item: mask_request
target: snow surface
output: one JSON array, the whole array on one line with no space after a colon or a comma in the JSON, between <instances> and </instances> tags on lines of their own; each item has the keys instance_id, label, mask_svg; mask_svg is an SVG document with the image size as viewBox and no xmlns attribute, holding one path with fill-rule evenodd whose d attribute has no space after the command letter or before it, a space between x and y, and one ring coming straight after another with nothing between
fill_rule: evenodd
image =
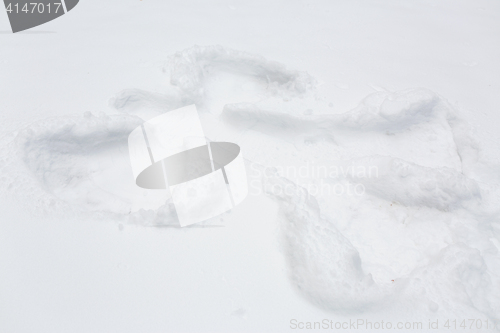
<instances>
[{"instance_id":1,"label":"snow surface","mask_svg":"<svg viewBox=\"0 0 500 333\"><path fill-rule=\"evenodd\" d=\"M303 322L364 320L392 322L422 322L424 331L430 321L440 320L440 331L453 331L442 326L447 319L461 321L470 318L500 322L500 259L498 133L495 122L498 118L500 6L498 2L362 2L190 3L174 4L146 1L82 1L69 15L22 34L0 34L1 101L0 178L3 215L0 232L0 332L289 332L292 318ZM191 227L180 228L168 192L135 187L128 155L127 136L133 129L154 116L195 102L208 140L239 143L246 161L250 193L246 200L230 212ZM0 29L8 30L7 16L0 19Z\"/></svg>"}]
</instances>

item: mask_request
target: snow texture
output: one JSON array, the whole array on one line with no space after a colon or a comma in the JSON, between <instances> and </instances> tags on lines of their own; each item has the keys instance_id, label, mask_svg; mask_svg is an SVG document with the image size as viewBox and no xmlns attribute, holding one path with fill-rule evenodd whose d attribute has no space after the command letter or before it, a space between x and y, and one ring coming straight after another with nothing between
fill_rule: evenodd
<instances>
[{"instance_id":1,"label":"snow texture","mask_svg":"<svg viewBox=\"0 0 500 333\"><path fill-rule=\"evenodd\" d=\"M143 225L177 225L176 215L167 192L141 189L135 186L128 159L127 136L136 127L151 117L195 102L209 140L235 142L241 146L249 168L255 172L248 179L279 204L280 210L277 221L280 242L291 283L304 298L326 310L343 313L365 313L372 310L405 308L421 315L436 313L480 315L500 321L499 233L495 234L497 191L483 171L489 168L470 134L469 127L444 98L429 90L418 88L394 92L377 92L368 96L353 110L339 114L331 114L326 100L317 93L317 81L307 73L288 69L283 65L259 56L215 46L195 46L171 55L164 69L171 85L162 93L131 89L117 93L109 103L118 112L113 115L87 113L80 117L58 117L35 122L2 139L1 171L4 194L17 198L36 213L102 216L122 222ZM342 185L357 185L364 190L362 196L322 192L311 193L305 184ZM288 166L299 168L304 165L351 170L334 174L292 174ZM376 170L375 175L352 170L369 170Z\"/></svg>"}]
</instances>

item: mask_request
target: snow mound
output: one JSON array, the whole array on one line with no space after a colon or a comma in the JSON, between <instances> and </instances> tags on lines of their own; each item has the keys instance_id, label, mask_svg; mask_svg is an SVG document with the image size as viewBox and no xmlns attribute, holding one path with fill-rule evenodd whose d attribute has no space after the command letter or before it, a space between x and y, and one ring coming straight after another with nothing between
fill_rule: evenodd
<instances>
[{"instance_id":1,"label":"snow mound","mask_svg":"<svg viewBox=\"0 0 500 333\"><path fill-rule=\"evenodd\" d=\"M24 195L29 202L36 202L35 210L46 212L70 211L81 214L89 213L120 218L129 217L133 220L140 216L143 224L155 224L155 219L161 218L163 224L176 221L175 210L167 203L168 193L143 190L135 186L129 160L127 142L129 133L143 122L140 118L130 115L105 115L95 116L87 112L83 117L66 117L52 118L34 123L19 131L15 139L8 145L10 166L16 169L9 172L17 184L23 185L14 192Z\"/></svg>"},{"instance_id":2,"label":"snow mound","mask_svg":"<svg viewBox=\"0 0 500 333\"><path fill-rule=\"evenodd\" d=\"M180 88L186 95L191 96L196 101L204 97L208 77L214 73L228 72L252 78L266 84L266 89L270 95L278 95L290 97L304 94L316 85L316 81L311 76L304 72L289 70L283 65L277 62L266 60L264 57L243 52L224 48L220 46L194 47L178 52L170 58L170 83L174 86Z\"/></svg>"},{"instance_id":3,"label":"snow mound","mask_svg":"<svg viewBox=\"0 0 500 333\"><path fill-rule=\"evenodd\" d=\"M280 98L280 100L290 100L296 97L303 97L316 87L316 80L305 72L287 69L283 64L268 60L261 56L224 48L220 46L195 46L171 55L163 71L168 75L168 85L159 94L136 89L123 90L111 99L110 105L121 112L132 113L147 119L164 112L195 103L199 111L220 114L225 104L245 101L253 102L269 98Z\"/></svg>"},{"instance_id":4,"label":"snow mound","mask_svg":"<svg viewBox=\"0 0 500 333\"><path fill-rule=\"evenodd\" d=\"M367 192L389 201L398 203L407 206L425 206L446 211L462 207L465 201L474 199L481 200L480 190L476 182L457 171L448 167L436 168L423 167L403 160L388 157L374 156L354 161L353 167L364 168L371 168L376 167L377 174L370 178L368 174L349 175L350 180L363 185Z\"/></svg>"},{"instance_id":5,"label":"snow mound","mask_svg":"<svg viewBox=\"0 0 500 333\"><path fill-rule=\"evenodd\" d=\"M343 114L305 115L293 114L268 110L258 104L242 103L226 105L221 118L240 132L250 130L259 132L291 143L298 147L302 144L311 144L325 142L333 144L331 149L337 150L337 159L352 159L376 154L398 158L428 167L448 167L462 171L462 163L456 139L463 145L470 142L465 129L457 135L448 118L457 117L446 101L426 89L411 89L394 93L374 93L363 100L358 107ZM467 154L474 154L477 149L471 145ZM327 107L316 102L318 110Z\"/></svg>"},{"instance_id":6,"label":"snow mound","mask_svg":"<svg viewBox=\"0 0 500 333\"><path fill-rule=\"evenodd\" d=\"M381 287L375 284L371 276L363 271L358 251L342 233L338 231L333 223L321 217L319 205L315 198L310 196L308 192L282 177L272 175L264 179L264 187L274 189L268 193L278 199L280 203L282 220L281 224L284 250L289 263L291 281L304 295L307 299L320 306L330 310L345 312L361 311L366 310L379 303L384 295Z\"/></svg>"},{"instance_id":7,"label":"snow mound","mask_svg":"<svg viewBox=\"0 0 500 333\"><path fill-rule=\"evenodd\" d=\"M431 316L441 308L441 313L452 315L473 313L497 320L500 304L497 297L499 290L491 280L498 280L498 276L491 275L483 252L471 246L472 240L459 234L458 230L472 223L471 217L463 214L447 218L457 219L452 227L446 219L450 213L430 210L418 213L419 208L394 207L390 209L392 214L384 214L379 207L382 201L374 201L368 197L348 200L360 206L354 213L357 217L341 216L353 207L343 207L346 203L342 198L329 198L341 203L332 203L338 210L334 216L326 216L315 197L310 195L307 190L278 175L274 169L263 170L263 188L280 203L280 225L283 247L287 259L291 281L304 297L323 308L343 313L360 313L375 309L394 308L404 304L407 309ZM399 274L394 270L387 275L376 270L400 266L404 265ZM346 226L340 219L353 219L351 226ZM490 242L484 252L489 253L494 247ZM452 234L460 240L455 243L449 238ZM482 235L482 242L488 243L487 235ZM434 219L429 223L421 223L427 219ZM370 271L379 276L375 280ZM403 224L397 220L403 215ZM490 265L494 265L495 261L488 260ZM474 237L480 237L476 229Z\"/></svg>"},{"instance_id":8,"label":"snow mound","mask_svg":"<svg viewBox=\"0 0 500 333\"><path fill-rule=\"evenodd\" d=\"M367 97L353 110L342 115L340 121L342 126L361 131L373 130L382 131L400 132L420 123L427 122L438 116L443 111L437 107L441 99L436 94L426 89L411 89L394 93L380 92L372 94Z\"/></svg>"}]
</instances>

